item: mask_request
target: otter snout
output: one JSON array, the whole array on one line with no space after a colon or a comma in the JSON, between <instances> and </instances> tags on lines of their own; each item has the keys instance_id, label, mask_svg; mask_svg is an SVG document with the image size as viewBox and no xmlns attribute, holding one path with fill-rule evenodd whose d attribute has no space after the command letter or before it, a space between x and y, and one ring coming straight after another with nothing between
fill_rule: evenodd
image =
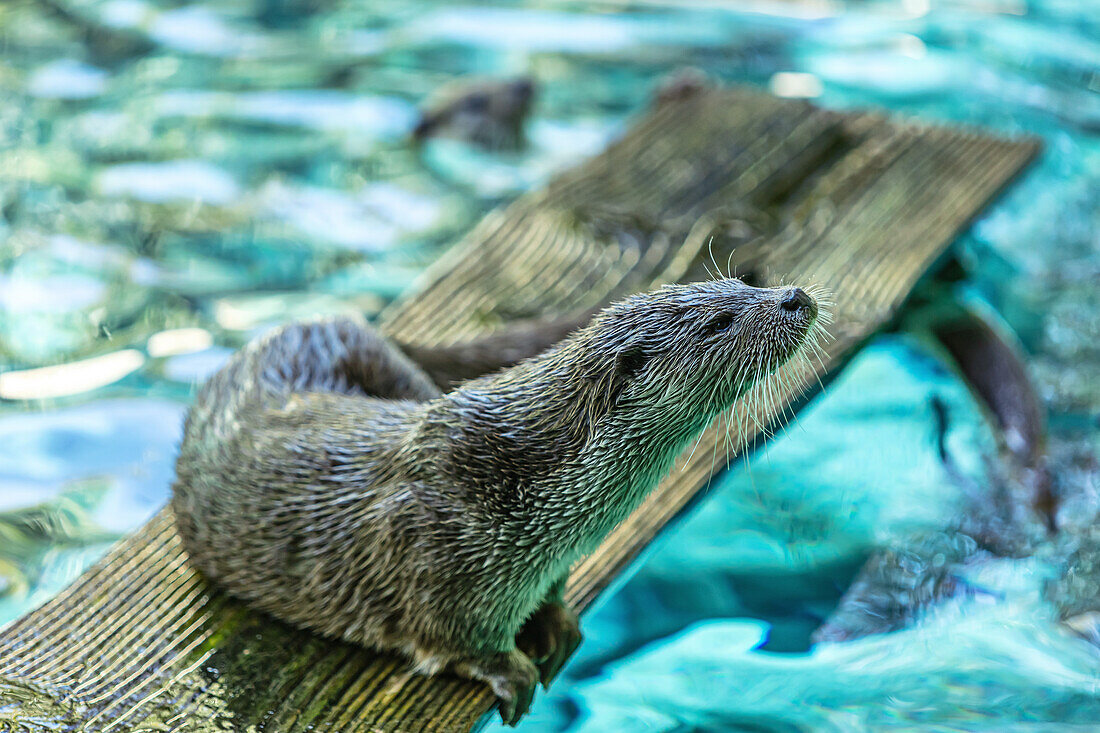
<instances>
[{"instance_id":1,"label":"otter snout","mask_svg":"<svg viewBox=\"0 0 1100 733\"><path fill-rule=\"evenodd\" d=\"M511 83L511 90L518 98L524 102L528 101L534 96L535 88L534 81L526 76L516 80Z\"/></svg>"},{"instance_id":2,"label":"otter snout","mask_svg":"<svg viewBox=\"0 0 1100 733\"><path fill-rule=\"evenodd\" d=\"M816 301L808 294L800 288L795 287L788 290L785 294L780 302L780 308L785 311L800 314L806 316L808 320L812 321L817 316L818 308Z\"/></svg>"}]
</instances>

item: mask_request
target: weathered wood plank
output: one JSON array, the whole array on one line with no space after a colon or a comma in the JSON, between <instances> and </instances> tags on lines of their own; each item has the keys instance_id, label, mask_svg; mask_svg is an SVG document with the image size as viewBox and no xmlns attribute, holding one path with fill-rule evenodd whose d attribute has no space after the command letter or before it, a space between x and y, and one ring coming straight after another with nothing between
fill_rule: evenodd
<instances>
[{"instance_id":1,"label":"weathered wood plank","mask_svg":"<svg viewBox=\"0 0 1100 733\"><path fill-rule=\"evenodd\" d=\"M416 295L396 305L383 318L383 327L407 339L436 344L488 329L515 317L566 311L667 281L706 276L706 262L732 266L761 280L812 281L830 290L836 299L834 336L819 372L836 369L897 311L906 296L970 219L1027 163L1036 144L891 122L870 114L843 115L753 92L730 90L699 95L653 112L608 151L486 219L433 268ZM492 696L481 686L450 678L427 679L410 674L403 662L286 627L211 589L186 563L166 510L55 599L0 634L0 729L112 731L160 730L419 731L470 729L491 708ZM566 594L579 609L588 608L742 445L727 449L724 429L711 427L696 450L573 574ZM746 444L784 419L779 412L737 417ZM782 400L797 408L799 395L790 393Z\"/></svg>"}]
</instances>

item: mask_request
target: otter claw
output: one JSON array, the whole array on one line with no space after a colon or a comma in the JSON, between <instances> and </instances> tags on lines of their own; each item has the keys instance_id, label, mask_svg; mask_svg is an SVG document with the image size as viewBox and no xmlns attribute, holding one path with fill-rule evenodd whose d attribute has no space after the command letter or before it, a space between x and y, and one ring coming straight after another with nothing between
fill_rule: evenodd
<instances>
[{"instance_id":1,"label":"otter claw","mask_svg":"<svg viewBox=\"0 0 1100 733\"><path fill-rule=\"evenodd\" d=\"M508 668L488 678L488 682L499 699L499 708L502 721L505 725L514 727L530 708L537 684L538 672L533 663L517 650L509 658Z\"/></svg>"},{"instance_id":2,"label":"otter claw","mask_svg":"<svg viewBox=\"0 0 1100 733\"><path fill-rule=\"evenodd\" d=\"M499 700L499 709L503 723L514 727L530 707L538 681L539 673L533 662L519 649L508 651L481 657L472 657L459 660L454 663L453 670L459 675L488 684Z\"/></svg>"},{"instance_id":3,"label":"otter claw","mask_svg":"<svg viewBox=\"0 0 1100 733\"><path fill-rule=\"evenodd\" d=\"M548 689L550 684L556 677L570 657L580 645L584 638L578 629L571 637L560 644L551 658L539 665L540 679L544 689Z\"/></svg>"},{"instance_id":4,"label":"otter claw","mask_svg":"<svg viewBox=\"0 0 1100 733\"><path fill-rule=\"evenodd\" d=\"M577 616L559 601L553 601L545 604L527 621L517 638L517 646L528 655L538 668L540 680L544 688L548 688L572 653L578 648L583 638L579 628Z\"/></svg>"},{"instance_id":5,"label":"otter claw","mask_svg":"<svg viewBox=\"0 0 1100 733\"><path fill-rule=\"evenodd\" d=\"M499 707L502 723L510 727L515 727L521 719L528 711L532 703L537 683L536 679L532 679L528 682L508 685L507 690L497 691L500 701Z\"/></svg>"}]
</instances>

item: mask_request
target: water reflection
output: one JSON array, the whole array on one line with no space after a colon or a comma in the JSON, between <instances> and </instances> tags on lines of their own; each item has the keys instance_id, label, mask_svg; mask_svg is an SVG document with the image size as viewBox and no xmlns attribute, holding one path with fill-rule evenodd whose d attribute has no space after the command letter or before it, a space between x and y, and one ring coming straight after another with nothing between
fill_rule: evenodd
<instances>
[{"instance_id":1,"label":"water reflection","mask_svg":"<svg viewBox=\"0 0 1100 733\"><path fill-rule=\"evenodd\" d=\"M159 163L128 163L106 168L96 175L93 186L97 193L105 197L121 196L152 203L187 202L221 205L231 204L241 195L240 187L229 173L203 161L182 160Z\"/></svg>"},{"instance_id":2,"label":"water reflection","mask_svg":"<svg viewBox=\"0 0 1100 733\"><path fill-rule=\"evenodd\" d=\"M25 370L13 370L0 375L0 398L11 400L35 400L69 396L89 392L114 383L140 369L144 362L144 356L138 351L130 349L120 351L65 364Z\"/></svg>"},{"instance_id":3,"label":"water reflection","mask_svg":"<svg viewBox=\"0 0 1100 733\"><path fill-rule=\"evenodd\" d=\"M213 338L210 332L201 328L181 328L158 332L149 337L147 345L147 351L150 357L163 357L190 353L207 349L213 344Z\"/></svg>"}]
</instances>

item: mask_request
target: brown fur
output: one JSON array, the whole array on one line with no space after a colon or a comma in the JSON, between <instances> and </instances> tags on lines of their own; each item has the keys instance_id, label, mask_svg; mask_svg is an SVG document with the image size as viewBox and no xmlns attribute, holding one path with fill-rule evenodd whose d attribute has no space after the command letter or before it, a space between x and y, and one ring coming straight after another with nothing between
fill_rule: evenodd
<instances>
[{"instance_id":1,"label":"brown fur","mask_svg":"<svg viewBox=\"0 0 1100 733\"><path fill-rule=\"evenodd\" d=\"M172 503L189 557L203 572L232 593L286 621L370 647L410 655L427 674L448 668L490 684L502 701L502 718L513 724L528 707L537 677L548 683L580 639L575 617L560 600L568 570L641 502L684 448L755 380L771 372L800 346L817 315L815 301L796 288L757 289L733 279L672 286L628 298L597 314L590 324L514 367L463 383L446 394L398 348L361 321L346 318L288 325L248 345L203 387L187 420ZM461 362L458 371L492 361L452 348L447 358ZM529 334L519 353L543 346ZM501 364L520 353L502 354Z\"/></svg>"}]
</instances>

